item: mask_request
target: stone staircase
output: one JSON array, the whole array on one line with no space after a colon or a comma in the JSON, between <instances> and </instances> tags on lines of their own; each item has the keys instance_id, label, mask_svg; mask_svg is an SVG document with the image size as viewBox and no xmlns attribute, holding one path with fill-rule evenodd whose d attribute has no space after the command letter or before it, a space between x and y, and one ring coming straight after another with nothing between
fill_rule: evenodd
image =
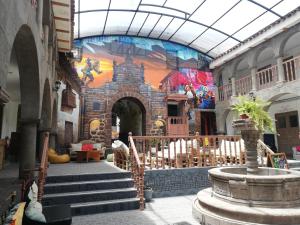
<instances>
[{"instance_id":1,"label":"stone staircase","mask_svg":"<svg viewBox=\"0 0 300 225\"><path fill-rule=\"evenodd\" d=\"M134 187L134 184L130 172L118 172L116 173L88 174L53 176L48 176L46 182L44 189L44 194L42 202L44 206L67 204L71 204L72 216L118 211L124 210L139 209L139 200L137 197L137 191Z\"/></svg>"}]
</instances>

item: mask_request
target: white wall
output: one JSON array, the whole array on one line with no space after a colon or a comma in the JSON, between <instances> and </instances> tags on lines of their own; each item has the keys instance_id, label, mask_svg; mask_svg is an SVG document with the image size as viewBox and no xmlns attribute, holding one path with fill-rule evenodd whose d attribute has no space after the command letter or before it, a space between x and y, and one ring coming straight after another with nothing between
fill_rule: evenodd
<instances>
[{"instance_id":1,"label":"white wall","mask_svg":"<svg viewBox=\"0 0 300 225\"><path fill-rule=\"evenodd\" d=\"M5 136L11 137L11 132L15 132L16 131L17 123L17 118L18 108L19 102L13 102L11 101L6 104L5 105L3 111L3 116L2 127L1 138L7 137Z\"/></svg>"},{"instance_id":2,"label":"white wall","mask_svg":"<svg viewBox=\"0 0 300 225\"><path fill-rule=\"evenodd\" d=\"M226 119L226 134L228 135L232 135L236 134L236 132L232 126L232 124L233 120L238 118L238 117L237 113L236 113L232 111L230 111L227 116Z\"/></svg>"},{"instance_id":3,"label":"white wall","mask_svg":"<svg viewBox=\"0 0 300 225\"><path fill-rule=\"evenodd\" d=\"M79 118L79 111L80 101L79 96L73 89L73 93L77 94L76 95L76 106L77 107L72 110L67 111L61 111L62 92L65 88L67 86L63 83L62 83L60 88L58 91L58 113L57 117L58 125L57 123L58 135L58 142L60 145L64 145L65 125L65 121L72 122L73 124L73 143L78 142L78 138Z\"/></svg>"}]
</instances>

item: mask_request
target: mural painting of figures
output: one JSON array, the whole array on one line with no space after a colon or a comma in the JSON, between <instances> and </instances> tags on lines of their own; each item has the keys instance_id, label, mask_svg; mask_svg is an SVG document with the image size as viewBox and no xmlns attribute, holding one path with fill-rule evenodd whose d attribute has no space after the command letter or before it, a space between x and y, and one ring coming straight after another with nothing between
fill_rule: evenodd
<instances>
[{"instance_id":1,"label":"mural painting of figures","mask_svg":"<svg viewBox=\"0 0 300 225\"><path fill-rule=\"evenodd\" d=\"M116 36L100 36L98 37L93 37L76 40L73 44L77 47L82 48L82 58L81 62L77 62L75 66L80 79L90 88L99 88L108 82L113 82L114 65L121 65L126 63L126 59L130 59L132 64L138 66L143 65L143 78L145 83L158 90L168 81L171 85L171 90L185 95L186 84L194 91L193 98L190 102L193 102L192 108L214 108L214 86L213 77L208 66L210 59L196 50L177 44L166 41L136 37Z\"/></svg>"}]
</instances>

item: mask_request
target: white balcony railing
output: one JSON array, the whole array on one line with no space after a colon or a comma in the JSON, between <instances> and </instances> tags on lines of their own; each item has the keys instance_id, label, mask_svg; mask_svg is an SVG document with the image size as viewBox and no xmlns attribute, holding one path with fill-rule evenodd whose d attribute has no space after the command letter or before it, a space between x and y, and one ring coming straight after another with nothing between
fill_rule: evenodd
<instances>
[{"instance_id":1,"label":"white balcony railing","mask_svg":"<svg viewBox=\"0 0 300 225\"><path fill-rule=\"evenodd\" d=\"M257 89L259 90L273 86L278 80L278 72L277 65L273 65L256 73L256 75Z\"/></svg>"},{"instance_id":2,"label":"white balcony railing","mask_svg":"<svg viewBox=\"0 0 300 225\"><path fill-rule=\"evenodd\" d=\"M287 60L283 62L284 76L285 81L288 82L293 81L297 79L297 74L300 70L300 56L297 56L297 57Z\"/></svg>"},{"instance_id":3,"label":"white balcony railing","mask_svg":"<svg viewBox=\"0 0 300 225\"><path fill-rule=\"evenodd\" d=\"M219 97L218 100L220 101L224 101L229 100L232 95L232 86L231 84L228 84L218 87L218 93Z\"/></svg>"},{"instance_id":4,"label":"white balcony railing","mask_svg":"<svg viewBox=\"0 0 300 225\"><path fill-rule=\"evenodd\" d=\"M245 95L249 93L251 91L252 87L252 81L251 76L244 76L244 77L239 79L235 81L236 91L236 95Z\"/></svg>"}]
</instances>

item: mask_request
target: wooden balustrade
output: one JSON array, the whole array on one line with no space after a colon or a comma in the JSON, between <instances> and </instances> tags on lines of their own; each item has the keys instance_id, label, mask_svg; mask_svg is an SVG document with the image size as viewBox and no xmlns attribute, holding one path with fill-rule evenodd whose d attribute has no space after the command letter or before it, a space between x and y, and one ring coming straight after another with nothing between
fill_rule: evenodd
<instances>
[{"instance_id":1,"label":"wooden balustrade","mask_svg":"<svg viewBox=\"0 0 300 225\"><path fill-rule=\"evenodd\" d=\"M135 186L137 188L138 196L140 200L140 210L143 210L145 205L144 198L144 164L141 160L140 158L141 154L138 154L137 150L136 149L135 144L133 140L132 134L130 131L129 136L129 143L131 166L130 164L131 171ZM142 156L142 160L143 162L143 154Z\"/></svg>"},{"instance_id":2,"label":"wooden balustrade","mask_svg":"<svg viewBox=\"0 0 300 225\"><path fill-rule=\"evenodd\" d=\"M218 87L218 91L219 101L224 101L229 100L232 95L232 85L230 84L226 84L228 85L225 85Z\"/></svg>"},{"instance_id":3,"label":"wooden balustrade","mask_svg":"<svg viewBox=\"0 0 300 225\"><path fill-rule=\"evenodd\" d=\"M178 116L176 117L168 117L167 122L167 133L169 136L178 135L187 135L189 131L188 130L188 118L185 116Z\"/></svg>"},{"instance_id":4,"label":"wooden balustrade","mask_svg":"<svg viewBox=\"0 0 300 225\"><path fill-rule=\"evenodd\" d=\"M239 79L235 81L236 89L236 95L247 95L252 89L252 81L251 76L244 76L244 77Z\"/></svg>"},{"instance_id":5,"label":"wooden balustrade","mask_svg":"<svg viewBox=\"0 0 300 225\"><path fill-rule=\"evenodd\" d=\"M42 155L39 169L38 182L38 201L41 202L44 192L44 186L46 179L47 175L48 161L48 156L49 138L49 133L48 131L45 135L43 145Z\"/></svg>"},{"instance_id":6,"label":"wooden balustrade","mask_svg":"<svg viewBox=\"0 0 300 225\"><path fill-rule=\"evenodd\" d=\"M259 90L273 86L278 80L277 64L257 72L256 75L256 79L258 90Z\"/></svg>"},{"instance_id":7,"label":"wooden balustrade","mask_svg":"<svg viewBox=\"0 0 300 225\"><path fill-rule=\"evenodd\" d=\"M299 71L300 69L300 56L297 56L297 57L287 60L283 62L284 76L285 81L288 82L292 81L297 79L297 71Z\"/></svg>"},{"instance_id":8,"label":"wooden balustrade","mask_svg":"<svg viewBox=\"0 0 300 225\"><path fill-rule=\"evenodd\" d=\"M163 169L172 168L195 167L219 166L232 165L241 165L245 163L245 156L244 145L241 137L236 135L230 136L219 135L203 136L197 134L193 136L133 136L129 138L134 142L136 150L143 162L145 169Z\"/></svg>"}]
</instances>

